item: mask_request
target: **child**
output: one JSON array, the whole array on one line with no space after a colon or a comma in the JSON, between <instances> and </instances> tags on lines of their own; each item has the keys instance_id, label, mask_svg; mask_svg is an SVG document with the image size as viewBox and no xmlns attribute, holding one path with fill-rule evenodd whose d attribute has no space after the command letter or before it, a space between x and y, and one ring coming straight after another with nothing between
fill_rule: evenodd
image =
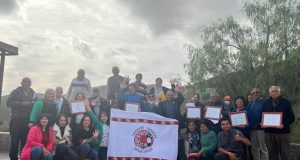
<instances>
[{"instance_id":1,"label":"child","mask_svg":"<svg viewBox=\"0 0 300 160\"><path fill-rule=\"evenodd\" d=\"M102 139L100 143L99 154L99 160L106 160L107 158L108 141L109 137L109 118L107 113L105 112L101 112L100 118L103 125L103 132Z\"/></svg>"}]
</instances>

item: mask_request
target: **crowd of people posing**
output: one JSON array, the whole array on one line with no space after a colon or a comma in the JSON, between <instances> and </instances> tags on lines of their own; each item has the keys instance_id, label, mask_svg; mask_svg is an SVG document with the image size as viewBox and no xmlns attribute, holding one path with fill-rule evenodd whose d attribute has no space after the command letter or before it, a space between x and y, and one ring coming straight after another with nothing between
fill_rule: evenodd
<instances>
[{"instance_id":1,"label":"crowd of people posing","mask_svg":"<svg viewBox=\"0 0 300 160\"><path fill-rule=\"evenodd\" d=\"M176 119L179 123L178 152L178 159L183 160L244 160L248 159L261 160L290 160L290 130L289 125L293 123L295 118L290 102L280 96L280 86L271 86L269 90L270 97L265 100L262 96L262 91L254 87L246 99L242 96L238 96L233 101L229 95L223 99L215 92L210 94L210 100L209 104L203 104L200 100L199 94L193 94L190 102L201 109L201 117L197 119L189 119L184 111L184 97L178 84L171 83L171 89L162 86L162 78L156 78L154 86L150 88L142 82L142 74L137 73L135 82L130 83L129 77L123 77L119 75L120 70L115 65L112 69L113 76L108 78L105 97L100 97L100 91L96 88L92 89L90 81L85 76L85 72L82 68L77 72L77 77L72 80L66 97L63 96L63 88L59 87L46 89L43 97L39 98L31 87L31 79L27 77L22 79L21 86L12 91L7 100L7 106L11 108L11 116L10 127L11 143L9 156L11 160L18 160L19 142L21 146L21 160L53 160L94 159L106 160L109 140L109 120L111 108L126 110L126 103L138 104L140 112L152 112L168 118ZM282 112L282 126L275 128L261 128L261 118L263 112ZM231 121L228 115L233 112L239 112L246 111L249 124L241 126L232 126ZM206 106L222 106L221 119L217 122L205 118ZM86 111L74 113L71 108L72 102L83 102Z\"/></svg>"}]
</instances>

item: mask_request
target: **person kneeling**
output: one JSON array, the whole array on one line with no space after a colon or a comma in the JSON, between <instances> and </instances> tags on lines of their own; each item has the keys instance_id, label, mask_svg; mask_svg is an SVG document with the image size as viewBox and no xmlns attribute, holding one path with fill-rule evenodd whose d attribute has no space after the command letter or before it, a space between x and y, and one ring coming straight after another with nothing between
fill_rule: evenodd
<instances>
[{"instance_id":1,"label":"person kneeling","mask_svg":"<svg viewBox=\"0 0 300 160\"><path fill-rule=\"evenodd\" d=\"M218 152L215 156L215 160L245 160L244 156L243 145L251 145L251 142L239 131L231 128L231 123L229 119L225 117L224 117L220 119L220 122L222 130L218 135Z\"/></svg>"},{"instance_id":2,"label":"person kneeling","mask_svg":"<svg viewBox=\"0 0 300 160\"><path fill-rule=\"evenodd\" d=\"M28 135L27 141L22 151L21 156L21 160L41 160L39 159L48 160L52 160L53 158L52 154L51 153L53 149L53 130L49 125L49 120L46 114L42 114L36 121L36 124L32 127L31 128Z\"/></svg>"},{"instance_id":3,"label":"person kneeling","mask_svg":"<svg viewBox=\"0 0 300 160\"><path fill-rule=\"evenodd\" d=\"M96 129L91 121L91 119L88 115L84 115L79 126L77 128L74 133L73 140L74 146L77 153L79 154L80 160L87 158L94 160L97 158L97 152L93 147L97 145L98 143L97 136L98 138L99 133L100 132Z\"/></svg>"}]
</instances>

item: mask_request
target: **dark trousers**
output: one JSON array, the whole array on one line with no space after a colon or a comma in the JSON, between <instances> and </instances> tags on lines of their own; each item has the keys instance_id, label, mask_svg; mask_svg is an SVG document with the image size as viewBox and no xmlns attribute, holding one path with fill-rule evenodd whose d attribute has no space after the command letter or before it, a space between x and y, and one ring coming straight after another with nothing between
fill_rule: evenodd
<instances>
[{"instance_id":1,"label":"dark trousers","mask_svg":"<svg viewBox=\"0 0 300 160\"><path fill-rule=\"evenodd\" d=\"M76 150L79 156L80 160L84 160L85 158L89 158L91 160L96 160L96 159L98 155L96 154L98 154L96 150L93 149L90 145L91 144L82 144L78 146L77 146L75 150Z\"/></svg>"},{"instance_id":2,"label":"dark trousers","mask_svg":"<svg viewBox=\"0 0 300 160\"><path fill-rule=\"evenodd\" d=\"M10 130L11 142L9 154L10 160L18 160L18 154L19 144L21 141L21 151L26 143L27 137L29 130L28 125L29 121L26 119L12 119L10 122Z\"/></svg>"},{"instance_id":3,"label":"dark trousers","mask_svg":"<svg viewBox=\"0 0 300 160\"><path fill-rule=\"evenodd\" d=\"M106 147L100 147L99 150L99 154L98 152L99 156L99 160L107 160L107 152L108 148Z\"/></svg>"},{"instance_id":4,"label":"dark trousers","mask_svg":"<svg viewBox=\"0 0 300 160\"><path fill-rule=\"evenodd\" d=\"M269 157L270 160L291 160L290 146L290 142L291 136L289 133L283 134L269 133L265 133L265 137L267 149L268 149Z\"/></svg>"},{"instance_id":5,"label":"dark trousers","mask_svg":"<svg viewBox=\"0 0 300 160\"><path fill-rule=\"evenodd\" d=\"M75 160L79 159L79 157L75 151L74 151L65 144L57 144L55 150L55 155L53 159L56 160Z\"/></svg>"}]
</instances>

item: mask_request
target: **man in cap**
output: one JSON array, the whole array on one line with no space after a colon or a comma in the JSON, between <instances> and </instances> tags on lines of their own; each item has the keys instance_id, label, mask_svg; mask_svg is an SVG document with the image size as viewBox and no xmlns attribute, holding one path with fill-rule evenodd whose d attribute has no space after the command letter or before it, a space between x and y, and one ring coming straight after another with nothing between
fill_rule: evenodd
<instances>
[{"instance_id":1,"label":"man in cap","mask_svg":"<svg viewBox=\"0 0 300 160\"><path fill-rule=\"evenodd\" d=\"M265 133L263 129L261 127L261 119L263 110L263 106L265 102L265 100L263 99L261 90L258 88L252 88L251 93L254 98L253 102L250 105L248 109L248 117L250 132L250 137L252 142L251 151L252 155L255 160L268 160L268 152L265 141Z\"/></svg>"}]
</instances>

